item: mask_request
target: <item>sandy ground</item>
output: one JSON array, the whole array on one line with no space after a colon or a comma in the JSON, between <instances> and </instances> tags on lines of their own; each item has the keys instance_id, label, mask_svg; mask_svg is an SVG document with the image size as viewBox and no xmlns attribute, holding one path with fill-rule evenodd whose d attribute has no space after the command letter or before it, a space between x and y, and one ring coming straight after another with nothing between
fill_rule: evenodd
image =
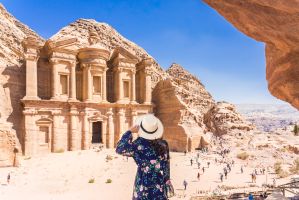
<instances>
[{"instance_id":1,"label":"sandy ground","mask_svg":"<svg viewBox=\"0 0 299 200\"><path fill-rule=\"evenodd\" d=\"M136 166L132 158L126 159L125 157L115 154L113 149L105 149L99 152L94 150L58 153L54 153L41 157L30 158L30 159L21 158L21 167L17 168L0 168L0 200L17 200L21 199L40 200L80 200L84 199L89 200L126 200L131 199L132 189L136 171ZM200 170L201 175L200 180L197 180L198 169L196 165L191 166L190 161L191 157L195 158L196 154L189 153L186 156L182 153L171 153L171 174L172 182L175 188L176 196L170 199L188 199L193 196L201 190L212 191L219 185L238 187L249 187L251 183L251 175L253 168L245 167L243 175L240 172L240 166L244 164L239 160L235 159L236 163L229 174L228 179L221 183L219 177L219 173L223 171L224 164L215 164L214 159L215 155L206 155L200 154L200 158L201 166L205 166L205 174ZM256 185L260 186L267 181L272 184L274 175L270 173L267 175L258 175ZM11 172L11 180L10 184L5 183L8 172ZM182 183L185 178L188 183L187 190L185 191ZM113 160L106 161L106 155L112 156ZM277 185L286 181L284 180L276 180ZM248 191L252 189L247 188L245 189L238 189L238 191ZM95 183L87 183L94 177ZM111 179L113 183L106 183L106 179ZM207 161L211 162L210 168L207 168Z\"/></svg>"}]
</instances>

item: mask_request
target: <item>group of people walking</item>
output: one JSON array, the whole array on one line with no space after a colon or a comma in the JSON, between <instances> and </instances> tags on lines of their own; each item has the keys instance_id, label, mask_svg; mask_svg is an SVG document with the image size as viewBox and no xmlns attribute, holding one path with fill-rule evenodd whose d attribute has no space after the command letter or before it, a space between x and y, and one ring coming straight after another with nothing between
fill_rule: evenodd
<instances>
[{"instance_id":1,"label":"group of people walking","mask_svg":"<svg viewBox=\"0 0 299 200\"><path fill-rule=\"evenodd\" d=\"M223 182L224 176L226 180L229 172L230 173L232 170L233 165L234 167L234 160L230 161L232 162L226 162L224 167L223 169L223 173L220 173L220 181Z\"/></svg>"},{"instance_id":2,"label":"group of people walking","mask_svg":"<svg viewBox=\"0 0 299 200\"><path fill-rule=\"evenodd\" d=\"M198 151L195 158L192 158L191 156L190 163L191 168L193 165L197 165L198 170L197 175L197 180L200 181L201 175L205 173L206 169L210 167L211 163L210 161L206 162L206 166L203 166L201 162L200 163L200 151L199 153ZM187 189L188 183L186 179L183 180L183 185L185 191ZM202 152L208 152L208 150L206 147L205 149L201 151ZM184 155L187 155L187 153L185 150Z\"/></svg>"}]
</instances>

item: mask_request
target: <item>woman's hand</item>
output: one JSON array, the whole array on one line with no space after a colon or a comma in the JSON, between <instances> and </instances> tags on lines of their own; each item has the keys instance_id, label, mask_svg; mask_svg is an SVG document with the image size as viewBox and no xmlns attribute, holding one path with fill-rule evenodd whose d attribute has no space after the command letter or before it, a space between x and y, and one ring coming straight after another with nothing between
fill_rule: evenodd
<instances>
[{"instance_id":1,"label":"woman's hand","mask_svg":"<svg viewBox=\"0 0 299 200\"><path fill-rule=\"evenodd\" d=\"M170 180L167 180L166 183L167 185L171 185L172 184Z\"/></svg>"},{"instance_id":2,"label":"woman's hand","mask_svg":"<svg viewBox=\"0 0 299 200\"><path fill-rule=\"evenodd\" d=\"M133 126L128 130L131 131L133 133L137 133L139 129L139 125L135 125Z\"/></svg>"}]
</instances>

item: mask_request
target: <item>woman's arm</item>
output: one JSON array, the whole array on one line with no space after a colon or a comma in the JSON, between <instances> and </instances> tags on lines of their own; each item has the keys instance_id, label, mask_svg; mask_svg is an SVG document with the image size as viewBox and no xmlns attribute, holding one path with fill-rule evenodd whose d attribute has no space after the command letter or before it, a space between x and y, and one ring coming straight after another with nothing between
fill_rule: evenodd
<instances>
[{"instance_id":1,"label":"woman's arm","mask_svg":"<svg viewBox=\"0 0 299 200\"><path fill-rule=\"evenodd\" d=\"M132 143L133 138L132 136L132 132L137 132L139 127L137 126L132 126L128 131L124 133L122 137L117 144L116 151L116 153L126 156L132 157L136 149L136 143L135 145L133 141Z\"/></svg>"},{"instance_id":2,"label":"woman's arm","mask_svg":"<svg viewBox=\"0 0 299 200\"><path fill-rule=\"evenodd\" d=\"M132 133L129 129L128 131L124 133L122 137L117 144L116 151L116 153L120 154L124 156L132 157L134 153L136 148L135 147L134 143L132 142L133 136L132 138Z\"/></svg>"}]
</instances>

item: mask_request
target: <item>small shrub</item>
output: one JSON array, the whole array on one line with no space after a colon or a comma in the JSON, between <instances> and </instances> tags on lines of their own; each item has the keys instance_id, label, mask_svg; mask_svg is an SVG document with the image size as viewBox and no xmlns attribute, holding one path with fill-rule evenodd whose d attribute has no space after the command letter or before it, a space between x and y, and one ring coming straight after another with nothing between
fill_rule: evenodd
<instances>
[{"instance_id":1,"label":"small shrub","mask_svg":"<svg viewBox=\"0 0 299 200\"><path fill-rule=\"evenodd\" d=\"M88 183L94 183L96 181L94 180L96 179L92 178L90 179L89 179Z\"/></svg>"},{"instance_id":2,"label":"small shrub","mask_svg":"<svg viewBox=\"0 0 299 200\"><path fill-rule=\"evenodd\" d=\"M293 166L290 168L290 172L293 174L295 174L299 173L299 158L295 159L297 160L294 160Z\"/></svg>"},{"instance_id":3,"label":"small shrub","mask_svg":"<svg viewBox=\"0 0 299 200\"><path fill-rule=\"evenodd\" d=\"M279 178L284 178L290 175L289 174L287 171L283 170L282 169L278 175Z\"/></svg>"},{"instance_id":4,"label":"small shrub","mask_svg":"<svg viewBox=\"0 0 299 200\"><path fill-rule=\"evenodd\" d=\"M250 155L245 152L240 152L242 153L238 153L237 156L238 159L245 160L249 157L249 156Z\"/></svg>"},{"instance_id":5,"label":"small shrub","mask_svg":"<svg viewBox=\"0 0 299 200\"><path fill-rule=\"evenodd\" d=\"M283 163L280 162L276 162L274 165L274 169L276 174L279 174L282 170L281 164Z\"/></svg>"},{"instance_id":6,"label":"small shrub","mask_svg":"<svg viewBox=\"0 0 299 200\"><path fill-rule=\"evenodd\" d=\"M284 147L279 150L282 152L286 152L288 150Z\"/></svg>"},{"instance_id":7,"label":"small shrub","mask_svg":"<svg viewBox=\"0 0 299 200\"><path fill-rule=\"evenodd\" d=\"M106 183L112 183L112 180L110 178L106 180Z\"/></svg>"},{"instance_id":8,"label":"small shrub","mask_svg":"<svg viewBox=\"0 0 299 200\"><path fill-rule=\"evenodd\" d=\"M111 155L107 155L106 158L106 162L107 162L114 159L113 158Z\"/></svg>"},{"instance_id":9,"label":"small shrub","mask_svg":"<svg viewBox=\"0 0 299 200\"><path fill-rule=\"evenodd\" d=\"M289 174L286 170L284 170L282 169L281 164L283 163L279 162L276 162L274 165L274 169L276 174L277 174L279 178L284 178L290 175Z\"/></svg>"},{"instance_id":10,"label":"small shrub","mask_svg":"<svg viewBox=\"0 0 299 200\"><path fill-rule=\"evenodd\" d=\"M56 153L63 153L65 150L63 148L59 148L61 149L57 149L56 151L53 152Z\"/></svg>"}]
</instances>

